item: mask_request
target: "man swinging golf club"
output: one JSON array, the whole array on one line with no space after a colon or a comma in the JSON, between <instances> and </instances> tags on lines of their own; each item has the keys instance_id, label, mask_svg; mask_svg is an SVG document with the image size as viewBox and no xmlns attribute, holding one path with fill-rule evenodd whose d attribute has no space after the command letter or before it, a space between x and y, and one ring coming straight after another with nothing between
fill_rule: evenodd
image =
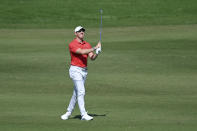
<instances>
[{"instance_id":1,"label":"man swinging golf club","mask_svg":"<svg viewBox=\"0 0 197 131\"><path fill-rule=\"evenodd\" d=\"M67 120L70 117L72 112L74 109L76 103L78 100L78 105L80 110L81 116L81 120L91 120L94 118L86 113L84 98L85 94L85 88L84 86L87 74L87 60L88 56L91 60L95 60L100 52L101 52L101 44L100 40L96 46L92 48L90 44L88 42L84 41L85 30L86 29L81 26L77 26L74 31L76 37L69 45L69 47L71 59L71 65L69 71L70 78L73 80L74 86L74 90L66 113L61 116L62 121L63 120ZM93 52L95 51L96 53Z\"/></svg>"}]
</instances>

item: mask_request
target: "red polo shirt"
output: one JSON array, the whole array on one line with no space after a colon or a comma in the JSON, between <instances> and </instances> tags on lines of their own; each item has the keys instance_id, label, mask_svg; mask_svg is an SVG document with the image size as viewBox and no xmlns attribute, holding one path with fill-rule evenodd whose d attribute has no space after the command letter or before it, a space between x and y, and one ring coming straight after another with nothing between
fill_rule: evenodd
<instances>
[{"instance_id":1,"label":"red polo shirt","mask_svg":"<svg viewBox=\"0 0 197 131\"><path fill-rule=\"evenodd\" d=\"M88 54L80 55L82 54L76 54L76 50L80 48L83 49L88 49L92 48L90 44L88 42L84 41L81 43L76 40L75 38L69 45L69 47L71 58L71 65L80 67L84 68L82 67L87 67L87 64Z\"/></svg>"}]
</instances>

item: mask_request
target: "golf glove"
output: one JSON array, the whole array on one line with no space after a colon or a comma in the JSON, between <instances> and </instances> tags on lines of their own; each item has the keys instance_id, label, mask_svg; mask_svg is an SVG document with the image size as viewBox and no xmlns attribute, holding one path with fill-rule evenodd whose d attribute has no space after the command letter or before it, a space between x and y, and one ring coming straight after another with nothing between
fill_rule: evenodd
<instances>
[{"instance_id":1,"label":"golf glove","mask_svg":"<svg viewBox=\"0 0 197 131\"><path fill-rule=\"evenodd\" d=\"M96 49L96 54L99 55L97 54L101 53L101 47Z\"/></svg>"}]
</instances>

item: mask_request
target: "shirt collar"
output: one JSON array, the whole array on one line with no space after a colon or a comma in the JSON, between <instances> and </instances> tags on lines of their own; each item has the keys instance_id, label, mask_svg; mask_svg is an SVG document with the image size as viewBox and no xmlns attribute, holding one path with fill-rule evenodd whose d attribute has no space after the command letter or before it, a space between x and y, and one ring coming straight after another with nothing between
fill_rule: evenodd
<instances>
[{"instance_id":1,"label":"shirt collar","mask_svg":"<svg viewBox=\"0 0 197 131\"><path fill-rule=\"evenodd\" d=\"M85 41L81 42L83 43L79 42L75 37L75 42L79 43L77 44L83 44L81 45L85 44Z\"/></svg>"}]
</instances>

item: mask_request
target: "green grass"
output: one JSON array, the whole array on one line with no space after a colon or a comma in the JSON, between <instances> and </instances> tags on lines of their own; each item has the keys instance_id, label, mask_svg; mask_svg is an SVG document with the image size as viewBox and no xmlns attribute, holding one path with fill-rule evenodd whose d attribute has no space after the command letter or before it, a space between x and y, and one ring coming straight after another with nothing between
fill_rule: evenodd
<instances>
[{"instance_id":1,"label":"green grass","mask_svg":"<svg viewBox=\"0 0 197 131\"><path fill-rule=\"evenodd\" d=\"M93 130L98 131L102 130L113 131L127 130L140 131L195 131L197 128L197 105L196 101L197 97L197 80L197 52L197 40L196 36L197 32L197 25L177 25L175 26L146 26L106 28L103 29L103 52L95 62L89 61L89 72L86 84L86 107L90 114L94 115L94 120L89 122L80 121L77 116L80 115L77 105L71 120L65 121L60 120L60 115L65 112L72 93L72 82L69 78L68 73L68 67L70 60L68 48L68 44L74 36L73 29L0 29L0 102L1 106L0 111L0 124L1 130L8 131L71 131L91 131ZM94 45L97 41L99 35L97 28L87 28L87 41Z\"/></svg>"},{"instance_id":2,"label":"green grass","mask_svg":"<svg viewBox=\"0 0 197 131\"><path fill-rule=\"evenodd\" d=\"M197 32L197 5L195 0L123 0L100 0L98 1L88 0L0 0L0 92L0 129L4 131L99 131L131 131L197 131L197 105L196 101L197 97L197 61L197 40L196 36ZM86 107L90 114L94 116L94 120L89 122L80 121L79 116L80 114L77 105L71 119L67 121L61 121L60 116L65 112L71 96L73 83L69 78L68 71L70 60L68 45L74 36L73 32L73 28L78 25L82 25L87 29L86 40L94 46L99 38L99 28L100 18L99 9L103 8L103 14L102 53L96 61L89 61L89 72L86 84Z\"/></svg>"},{"instance_id":3,"label":"green grass","mask_svg":"<svg viewBox=\"0 0 197 131\"><path fill-rule=\"evenodd\" d=\"M197 5L196 0L132 0L94 0L94 2L91 0L41 0L0 0L0 28L38 28L73 28L73 26L82 25L86 27L99 27L100 18L99 9L103 8L103 26L108 27L120 27L148 25L170 25L183 24L181 25L190 24L197 24Z\"/></svg>"}]
</instances>

